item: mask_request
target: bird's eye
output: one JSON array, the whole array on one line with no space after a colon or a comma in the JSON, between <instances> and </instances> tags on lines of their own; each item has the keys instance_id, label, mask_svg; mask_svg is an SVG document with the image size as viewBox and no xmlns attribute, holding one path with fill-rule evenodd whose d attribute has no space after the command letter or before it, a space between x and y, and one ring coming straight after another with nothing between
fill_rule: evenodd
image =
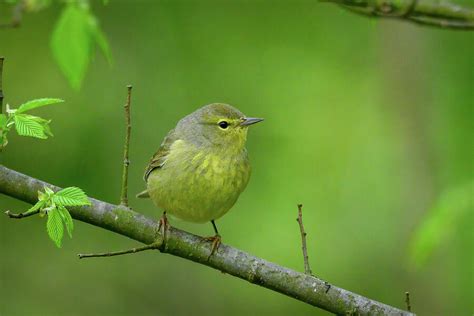
<instances>
[{"instance_id":1,"label":"bird's eye","mask_svg":"<svg viewBox=\"0 0 474 316\"><path fill-rule=\"evenodd\" d=\"M229 125L230 124L226 121L222 121L218 123L219 127L223 129L226 129Z\"/></svg>"}]
</instances>

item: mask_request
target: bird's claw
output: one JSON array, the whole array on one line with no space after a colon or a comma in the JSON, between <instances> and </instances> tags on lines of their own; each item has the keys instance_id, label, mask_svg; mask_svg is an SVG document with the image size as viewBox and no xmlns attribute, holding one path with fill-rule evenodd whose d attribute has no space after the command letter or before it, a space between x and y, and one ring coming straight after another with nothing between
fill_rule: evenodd
<instances>
[{"instance_id":1,"label":"bird's claw","mask_svg":"<svg viewBox=\"0 0 474 316\"><path fill-rule=\"evenodd\" d=\"M217 252L218 249L221 243L221 236L217 234L217 235L204 238L205 241L210 241L212 242L211 247L211 252L208 258L208 261L212 255Z\"/></svg>"},{"instance_id":2,"label":"bird's claw","mask_svg":"<svg viewBox=\"0 0 474 316\"><path fill-rule=\"evenodd\" d=\"M166 235L167 231L169 228L170 227L169 222L166 216L166 213L163 213L162 217L160 218L158 228L158 232L160 232L163 237L163 240L166 240Z\"/></svg>"}]
</instances>

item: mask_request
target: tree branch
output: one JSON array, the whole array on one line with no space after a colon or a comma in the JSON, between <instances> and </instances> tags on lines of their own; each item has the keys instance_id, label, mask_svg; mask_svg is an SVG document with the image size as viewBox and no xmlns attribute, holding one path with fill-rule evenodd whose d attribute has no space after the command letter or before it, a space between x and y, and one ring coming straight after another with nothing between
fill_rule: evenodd
<instances>
[{"instance_id":1,"label":"tree branch","mask_svg":"<svg viewBox=\"0 0 474 316\"><path fill-rule=\"evenodd\" d=\"M126 102L124 106L125 112L126 126L126 130L124 146L123 162L122 181L121 194L120 205L128 207L128 168L130 163L129 158L129 148L131 129L130 107L131 103L131 96L132 86L128 84L127 89L128 93L127 94L127 98Z\"/></svg>"},{"instance_id":2,"label":"tree branch","mask_svg":"<svg viewBox=\"0 0 474 316\"><path fill-rule=\"evenodd\" d=\"M434 26L443 28L460 29L474 29L474 8L466 7L444 1L422 0L328 0L319 0L323 2L332 2L340 5L350 11L368 16L392 18L407 20L419 24Z\"/></svg>"},{"instance_id":3,"label":"tree branch","mask_svg":"<svg viewBox=\"0 0 474 316\"><path fill-rule=\"evenodd\" d=\"M69 210L73 218L117 233L149 245L156 243L160 251L190 260L210 267L288 296L336 314L344 314L349 311L356 310L359 315L415 315L413 314L384 304L334 286L327 292L325 282L315 277L286 268L254 256L232 247L221 244L218 251L209 257L211 249L210 244L200 237L178 229L170 227L165 241L156 229L157 222L129 209L90 198L92 206L72 207ZM37 201L37 192L47 186L57 192L60 188L12 170L0 165L0 192L11 197L33 204Z\"/></svg>"},{"instance_id":4,"label":"tree branch","mask_svg":"<svg viewBox=\"0 0 474 316\"><path fill-rule=\"evenodd\" d=\"M301 204L297 204L298 210L298 216L296 220L298 222L300 230L302 242L302 248L304 263L304 269L306 274L311 275L312 275L312 272L310 268L308 255L307 252L306 238L307 234L304 229L302 215L302 209L303 205Z\"/></svg>"},{"instance_id":5,"label":"tree branch","mask_svg":"<svg viewBox=\"0 0 474 316\"><path fill-rule=\"evenodd\" d=\"M0 56L0 114L4 113L3 112L3 101L4 97L3 92L3 72L4 56Z\"/></svg>"}]
</instances>

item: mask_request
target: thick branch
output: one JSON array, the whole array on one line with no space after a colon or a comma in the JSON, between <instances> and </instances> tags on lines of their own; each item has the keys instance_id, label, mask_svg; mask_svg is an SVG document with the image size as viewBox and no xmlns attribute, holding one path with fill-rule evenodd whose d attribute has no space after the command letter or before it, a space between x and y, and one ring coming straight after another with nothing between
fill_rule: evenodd
<instances>
[{"instance_id":1,"label":"thick branch","mask_svg":"<svg viewBox=\"0 0 474 316\"><path fill-rule=\"evenodd\" d=\"M453 29L474 29L474 8L462 6L444 1L422 0L320 0L326 2L333 2L338 4L351 11L365 15L376 17L384 17L401 19L411 21L415 23Z\"/></svg>"},{"instance_id":2,"label":"thick branch","mask_svg":"<svg viewBox=\"0 0 474 316\"><path fill-rule=\"evenodd\" d=\"M75 219L95 225L147 244L158 243L160 251L187 259L213 268L291 297L336 314L343 314L354 311L361 315L415 315L378 302L332 285L326 293L327 288L325 282L315 277L286 268L251 255L235 248L222 244L216 253L209 257L211 249L209 242L198 236L170 227L165 242L157 232L157 222L129 209L90 198L92 206L70 208L70 213ZM11 197L33 204L37 201L37 192L47 186L55 191L61 189L57 187L17 172L0 165L0 192Z\"/></svg>"}]
</instances>

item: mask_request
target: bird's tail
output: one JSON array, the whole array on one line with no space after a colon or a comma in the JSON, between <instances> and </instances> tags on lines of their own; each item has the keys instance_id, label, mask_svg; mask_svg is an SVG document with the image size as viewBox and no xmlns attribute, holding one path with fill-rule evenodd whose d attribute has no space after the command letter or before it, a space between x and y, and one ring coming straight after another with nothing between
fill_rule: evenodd
<instances>
[{"instance_id":1,"label":"bird's tail","mask_svg":"<svg viewBox=\"0 0 474 316\"><path fill-rule=\"evenodd\" d=\"M150 198L150 196L147 190L145 190L141 192L136 195L137 198Z\"/></svg>"}]
</instances>

